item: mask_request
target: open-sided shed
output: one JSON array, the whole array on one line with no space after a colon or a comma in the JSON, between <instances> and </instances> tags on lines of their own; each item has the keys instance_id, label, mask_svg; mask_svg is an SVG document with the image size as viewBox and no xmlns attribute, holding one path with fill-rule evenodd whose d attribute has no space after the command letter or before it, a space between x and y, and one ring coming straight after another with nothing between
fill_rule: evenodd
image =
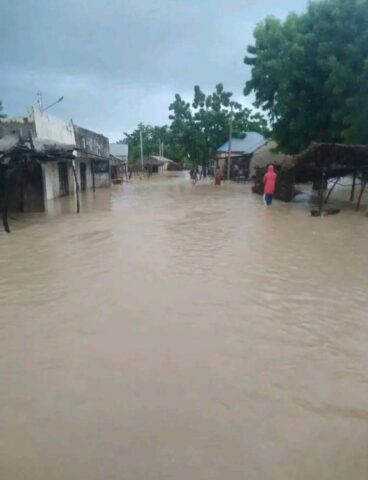
<instances>
[{"instance_id":1,"label":"open-sided shed","mask_svg":"<svg viewBox=\"0 0 368 480\"><path fill-rule=\"evenodd\" d=\"M278 179L275 197L284 201L290 201L294 198L295 185L309 182L313 183L314 190L318 191L319 201L319 214L341 178L352 176L352 183L350 200L354 202L356 188L359 183L360 189L355 209L359 210L362 197L368 181L368 145L350 145L331 143L313 143L303 152L297 155L286 157L278 171ZM253 191L257 193L263 193L262 181L264 170L260 170L257 175ZM334 180L328 190L328 180Z\"/></svg>"}]
</instances>

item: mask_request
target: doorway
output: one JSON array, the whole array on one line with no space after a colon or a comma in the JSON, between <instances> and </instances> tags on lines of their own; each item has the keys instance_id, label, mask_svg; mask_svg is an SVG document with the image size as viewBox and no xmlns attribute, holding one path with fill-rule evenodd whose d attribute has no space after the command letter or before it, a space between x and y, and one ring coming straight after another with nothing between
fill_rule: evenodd
<instances>
[{"instance_id":1,"label":"doorway","mask_svg":"<svg viewBox=\"0 0 368 480\"><path fill-rule=\"evenodd\" d=\"M87 187L87 183L86 168L86 163L82 162L80 164L80 181L81 191L85 191Z\"/></svg>"},{"instance_id":2,"label":"doorway","mask_svg":"<svg viewBox=\"0 0 368 480\"><path fill-rule=\"evenodd\" d=\"M8 200L8 206L10 211L19 212L41 212L45 210L44 202L43 183L42 169L40 163L34 160L26 159L24 162L23 167L20 169L12 176L9 187Z\"/></svg>"},{"instance_id":3,"label":"doorway","mask_svg":"<svg viewBox=\"0 0 368 480\"><path fill-rule=\"evenodd\" d=\"M59 190L60 196L65 196L69 194L69 188L68 171L68 167L67 162L59 162L58 164L59 176Z\"/></svg>"}]
</instances>

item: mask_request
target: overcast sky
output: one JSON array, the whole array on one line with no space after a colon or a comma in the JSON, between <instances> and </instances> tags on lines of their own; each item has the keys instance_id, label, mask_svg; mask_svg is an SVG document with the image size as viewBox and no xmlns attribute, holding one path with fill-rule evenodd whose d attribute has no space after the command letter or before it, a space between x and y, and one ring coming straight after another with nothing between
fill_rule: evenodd
<instances>
[{"instance_id":1,"label":"overcast sky","mask_svg":"<svg viewBox=\"0 0 368 480\"><path fill-rule=\"evenodd\" d=\"M207 92L211 92L217 83L223 82L226 89L231 90L239 101L249 105L251 101L242 95L243 86L250 73L243 61L247 45L252 42L252 33L256 24L270 14L283 18L291 11L300 11L305 9L308 0L0 0L0 95L5 111L9 116L25 114L27 105L36 103L36 90L42 90L45 106L63 95L64 101L52 108L52 113L67 120L71 118L78 124L106 135L113 141L123 137L123 132L133 130L140 121L152 124L163 124L168 122L168 107L176 92L190 100L194 84L198 84Z\"/></svg>"}]
</instances>

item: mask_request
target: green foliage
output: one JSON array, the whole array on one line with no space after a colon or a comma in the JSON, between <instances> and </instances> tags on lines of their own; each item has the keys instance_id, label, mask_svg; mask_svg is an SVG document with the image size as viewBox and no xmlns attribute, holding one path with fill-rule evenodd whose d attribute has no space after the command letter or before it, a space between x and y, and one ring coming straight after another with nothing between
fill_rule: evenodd
<instances>
[{"instance_id":1,"label":"green foliage","mask_svg":"<svg viewBox=\"0 0 368 480\"><path fill-rule=\"evenodd\" d=\"M159 142L161 141L164 146L164 155L170 158L169 156L170 136L167 126L158 127L158 126L145 125L140 123L136 129L131 134L125 133L124 143L129 145L129 163L135 163L136 159L140 157L140 131L142 131L143 155L159 155Z\"/></svg>"},{"instance_id":2,"label":"green foliage","mask_svg":"<svg viewBox=\"0 0 368 480\"><path fill-rule=\"evenodd\" d=\"M208 96L201 90L199 86L195 86L192 104L184 100L180 95L176 94L174 100L169 107L169 118L171 122L169 126L159 127L146 126L142 124L131 134L125 134L124 142L129 144L129 155L131 162L140 156L139 133L142 129L144 154L158 154L159 139L164 143L164 155L176 161L184 161L199 164L204 164L211 158L218 147L228 139L230 115L233 110L233 135L248 131L256 131L268 135L267 122L261 114L256 113L231 100L232 93L225 91L222 84L218 84L214 92Z\"/></svg>"},{"instance_id":3,"label":"green foliage","mask_svg":"<svg viewBox=\"0 0 368 480\"><path fill-rule=\"evenodd\" d=\"M244 93L247 95L253 91L256 97L255 106L268 112L273 128L274 137L283 151L292 153L297 152L304 148L312 141L358 143L368 143L368 0L325 0L310 3L306 13L299 15L292 14L283 23L273 17L269 17L255 28L254 35L256 44L248 47L245 63L252 66L252 79L246 83Z\"/></svg>"},{"instance_id":4,"label":"green foliage","mask_svg":"<svg viewBox=\"0 0 368 480\"><path fill-rule=\"evenodd\" d=\"M267 121L258 113L253 115L251 110L232 100L232 93L225 91L221 83L216 86L214 93L207 96L198 86L194 86L194 96L192 105L183 101L177 94L174 101L169 108L172 113L169 118L172 120L171 129L174 135L176 144L185 152L190 155L193 163L205 164L214 154L216 149L228 139L230 116L233 110L233 132L234 136L250 130L267 134Z\"/></svg>"}]
</instances>

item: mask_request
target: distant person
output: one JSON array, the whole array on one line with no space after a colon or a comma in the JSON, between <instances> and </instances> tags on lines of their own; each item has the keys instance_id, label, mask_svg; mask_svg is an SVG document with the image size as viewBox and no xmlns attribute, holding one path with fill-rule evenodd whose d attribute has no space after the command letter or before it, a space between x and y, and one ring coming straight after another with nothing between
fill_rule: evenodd
<instances>
[{"instance_id":1,"label":"distant person","mask_svg":"<svg viewBox=\"0 0 368 480\"><path fill-rule=\"evenodd\" d=\"M267 169L267 171L263 178L264 190L264 197L263 195L265 205L269 207L272 203L273 197L275 190L276 185L277 175L274 170L274 166L273 165L269 165Z\"/></svg>"},{"instance_id":2,"label":"distant person","mask_svg":"<svg viewBox=\"0 0 368 480\"><path fill-rule=\"evenodd\" d=\"M195 166L191 169L190 173L190 177L193 185L197 183L198 179L198 170L196 166Z\"/></svg>"},{"instance_id":3,"label":"distant person","mask_svg":"<svg viewBox=\"0 0 368 480\"><path fill-rule=\"evenodd\" d=\"M220 168L219 167L216 169L215 176L215 185L216 185L220 186L223 178L223 174Z\"/></svg>"},{"instance_id":4,"label":"distant person","mask_svg":"<svg viewBox=\"0 0 368 480\"><path fill-rule=\"evenodd\" d=\"M235 182L239 182L239 167L236 163L234 166L233 173L233 178Z\"/></svg>"},{"instance_id":5,"label":"distant person","mask_svg":"<svg viewBox=\"0 0 368 480\"><path fill-rule=\"evenodd\" d=\"M205 180L207 176L207 167L205 163L202 167L202 175Z\"/></svg>"}]
</instances>

